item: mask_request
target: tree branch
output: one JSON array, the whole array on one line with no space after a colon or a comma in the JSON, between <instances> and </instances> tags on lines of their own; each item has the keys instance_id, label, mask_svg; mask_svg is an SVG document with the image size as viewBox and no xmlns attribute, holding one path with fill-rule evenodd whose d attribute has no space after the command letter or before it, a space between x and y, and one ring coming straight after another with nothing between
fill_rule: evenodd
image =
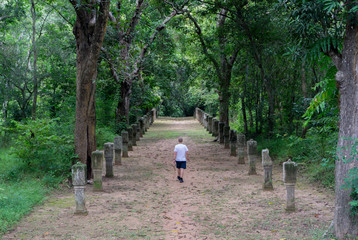
<instances>
[{"instance_id":1,"label":"tree branch","mask_svg":"<svg viewBox=\"0 0 358 240\"><path fill-rule=\"evenodd\" d=\"M179 13L175 10L167 17L166 17L160 25L158 25L152 34L149 40L142 49L141 52L134 65L134 69L132 73L133 78L134 77L139 75L139 72L141 68L144 58L145 55L148 50L149 46L153 43L156 38L157 34L165 28L167 23L174 17Z\"/></svg>"},{"instance_id":2,"label":"tree branch","mask_svg":"<svg viewBox=\"0 0 358 240\"><path fill-rule=\"evenodd\" d=\"M106 60L109 65L111 73L113 77L117 83L120 83L120 79L118 75L116 70L116 66L114 64L111 60L111 56L109 54L106 50L106 49L102 47L101 50L106 56L105 60Z\"/></svg>"},{"instance_id":3,"label":"tree branch","mask_svg":"<svg viewBox=\"0 0 358 240\"><path fill-rule=\"evenodd\" d=\"M203 37L202 32L202 31L195 18L188 12L187 15L190 20L194 23L196 30L196 32L198 36L204 53L209 59L213 64L217 72L218 76L220 76L222 75L220 70L220 66L219 64L213 56L208 52L208 48Z\"/></svg>"},{"instance_id":4,"label":"tree branch","mask_svg":"<svg viewBox=\"0 0 358 240\"><path fill-rule=\"evenodd\" d=\"M128 28L125 34L125 41L130 44L132 41L134 37L134 35L133 33L138 23L140 18L141 18L142 11L144 7L143 6L144 0L137 0L137 5L135 11Z\"/></svg>"},{"instance_id":5,"label":"tree branch","mask_svg":"<svg viewBox=\"0 0 358 240\"><path fill-rule=\"evenodd\" d=\"M0 21L2 21L9 18L15 18L15 16L2 16L1 18L0 16Z\"/></svg>"}]
</instances>

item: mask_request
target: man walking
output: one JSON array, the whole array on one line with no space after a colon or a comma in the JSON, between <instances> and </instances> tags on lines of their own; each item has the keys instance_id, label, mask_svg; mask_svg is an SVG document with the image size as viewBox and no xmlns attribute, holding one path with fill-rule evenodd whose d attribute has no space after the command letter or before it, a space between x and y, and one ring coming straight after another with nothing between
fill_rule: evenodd
<instances>
[{"instance_id":1,"label":"man walking","mask_svg":"<svg viewBox=\"0 0 358 240\"><path fill-rule=\"evenodd\" d=\"M181 183L185 182L183 181L184 169L186 169L186 161L189 160L188 151L188 149L186 145L182 144L183 140L184 139L180 138L178 140L179 144L176 145L174 149L174 158L173 163L176 163L176 166L178 170L178 177L177 177L180 182Z\"/></svg>"}]
</instances>

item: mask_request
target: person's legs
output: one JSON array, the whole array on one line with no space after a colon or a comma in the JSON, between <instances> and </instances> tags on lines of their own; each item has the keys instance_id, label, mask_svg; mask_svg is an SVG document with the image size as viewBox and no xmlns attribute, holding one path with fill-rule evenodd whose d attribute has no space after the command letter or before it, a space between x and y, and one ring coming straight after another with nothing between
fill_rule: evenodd
<instances>
[{"instance_id":1,"label":"person's legs","mask_svg":"<svg viewBox=\"0 0 358 240\"><path fill-rule=\"evenodd\" d=\"M180 172L181 174L180 169L181 168L177 168L178 174L178 180L180 180L180 175L181 177Z\"/></svg>"},{"instance_id":2,"label":"person's legs","mask_svg":"<svg viewBox=\"0 0 358 240\"><path fill-rule=\"evenodd\" d=\"M184 169L182 168L178 169L181 171L179 171L180 173L179 175L182 179L184 174Z\"/></svg>"}]
</instances>

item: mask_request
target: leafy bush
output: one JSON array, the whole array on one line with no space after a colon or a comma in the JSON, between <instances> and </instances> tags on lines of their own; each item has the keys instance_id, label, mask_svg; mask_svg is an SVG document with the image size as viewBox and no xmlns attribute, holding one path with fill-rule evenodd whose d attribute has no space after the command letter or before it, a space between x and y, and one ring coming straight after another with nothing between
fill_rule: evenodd
<instances>
[{"instance_id":1,"label":"leafy bush","mask_svg":"<svg viewBox=\"0 0 358 240\"><path fill-rule=\"evenodd\" d=\"M96 135L97 149L103 149L104 143L111 142L113 142L113 140L116 135L112 128L110 127L97 127L96 130ZM127 126L123 123L124 124L120 126L119 130L121 131L125 129L126 127Z\"/></svg>"},{"instance_id":2,"label":"leafy bush","mask_svg":"<svg viewBox=\"0 0 358 240\"><path fill-rule=\"evenodd\" d=\"M47 179L51 176L55 178L64 178L69 176L71 164L74 157L74 149L73 136L68 126L61 124L58 119L38 119L40 120L29 121L25 123L17 122L15 124L16 131L19 133L18 137L14 139L14 144L12 148L12 153L21 161L25 164L25 169L36 174L37 176L46 178ZM52 180L46 182L50 183L53 182Z\"/></svg>"}]
</instances>

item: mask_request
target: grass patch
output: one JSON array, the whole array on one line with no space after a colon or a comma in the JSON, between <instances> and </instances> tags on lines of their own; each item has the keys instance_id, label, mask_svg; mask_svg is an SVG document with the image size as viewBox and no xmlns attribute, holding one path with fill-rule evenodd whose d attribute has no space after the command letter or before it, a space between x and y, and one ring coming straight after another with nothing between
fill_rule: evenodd
<instances>
[{"instance_id":1,"label":"grass patch","mask_svg":"<svg viewBox=\"0 0 358 240\"><path fill-rule=\"evenodd\" d=\"M17 182L13 183L4 182L0 183L0 235L11 229L24 215L29 213L32 210L33 206L43 201L44 198L47 191L41 182L37 180L33 179L24 179L24 181Z\"/></svg>"},{"instance_id":2,"label":"grass patch","mask_svg":"<svg viewBox=\"0 0 358 240\"><path fill-rule=\"evenodd\" d=\"M0 149L0 236L1 236L13 227L21 218L32 210L33 206L43 201L47 192L43 182L30 176L26 176L23 171L24 167L24 163L18 160L12 155L10 155L10 149Z\"/></svg>"}]
</instances>

